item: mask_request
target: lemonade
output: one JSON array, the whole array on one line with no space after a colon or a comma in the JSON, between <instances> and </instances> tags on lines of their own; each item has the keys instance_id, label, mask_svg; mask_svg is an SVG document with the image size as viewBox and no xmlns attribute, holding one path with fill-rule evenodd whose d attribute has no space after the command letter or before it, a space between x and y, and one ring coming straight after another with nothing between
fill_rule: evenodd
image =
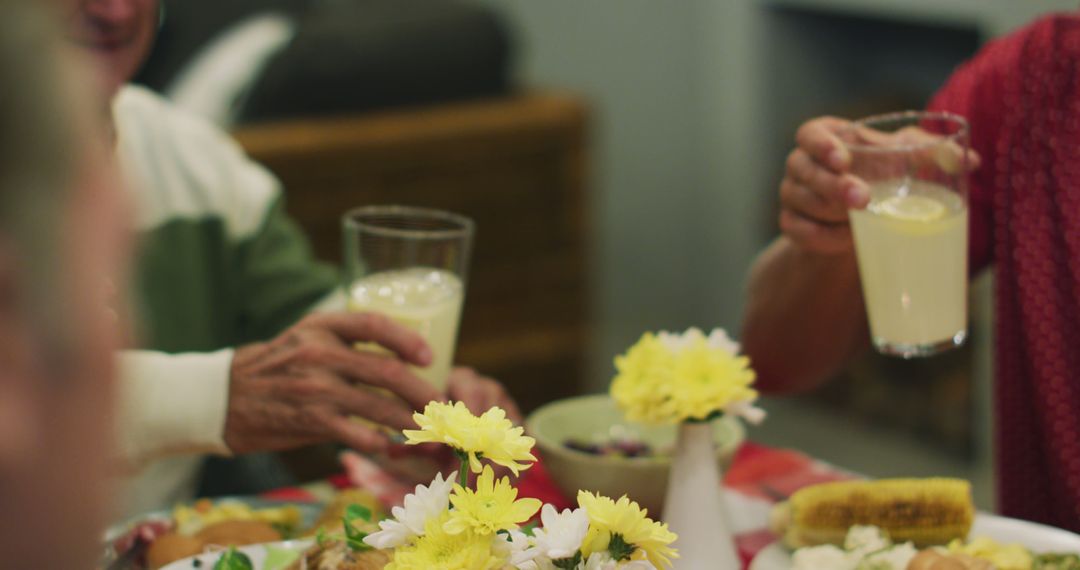
<instances>
[{"instance_id":1,"label":"lemonade","mask_svg":"<svg viewBox=\"0 0 1080 570\"><path fill-rule=\"evenodd\" d=\"M464 292L461 280L451 272L432 268L417 267L406 269L380 272L372 274L353 282L349 288L349 309L353 311L366 311L382 313L400 323L419 332L428 343L434 355L432 364L426 368L413 370L440 391L445 391L454 352L458 326Z\"/></svg>"},{"instance_id":2,"label":"lemonade","mask_svg":"<svg viewBox=\"0 0 1080 570\"><path fill-rule=\"evenodd\" d=\"M942 186L929 182L905 179L877 182L870 187L870 202L866 210L849 212L864 296L874 343L882 352L907 356L929 354L944 346L951 346L962 343L966 334L967 286L967 207L960 195Z\"/></svg>"}]
</instances>

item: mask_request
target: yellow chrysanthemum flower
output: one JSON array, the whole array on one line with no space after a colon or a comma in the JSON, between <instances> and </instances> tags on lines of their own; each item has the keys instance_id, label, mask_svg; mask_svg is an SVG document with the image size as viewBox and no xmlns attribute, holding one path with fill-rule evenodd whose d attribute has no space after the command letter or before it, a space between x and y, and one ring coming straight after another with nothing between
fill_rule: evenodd
<instances>
[{"instance_id":1,"label":"yellow chrysanthemum flower","mask_svg":"<svg viewBox=\"0 0 1080 570\"><path fill-rule=\"evenodd\" d=\"M678 558L677 551L670 546L677 538L665 524L648 519L646 510L624 496L617 501L581 490L578 495L578 503L589 515L590 527L582 547L582 553L586 558L593 553L606 551L617 560L622 560L647 558L657 569L670 568L672 558Z\"/></svg>"},{"instance_id":2,"label":"yellow chrysanthemum flower","mask_svg":"<svg viewBox=\"0 0 1080 570\"><path fill-rule=\"evenodd\" d=\"M518 491L510 483L509 478L505 477L496 482L491 466L485 466L483 472L477 479L475 491L456 485L450 497L450 501L454 508L450 512L450 516L443 529L449 534L455 535L468 532L479 535L490 535L500 531L517 530L520 524L529 520L540 508L542 504L539 500L529 498L517 500Z\"/></svg>"},{"instance_id":3,"label":"yellow chrysanthemum flower","mask_svg":"<svg viewBox=\"0 0 1080 570\"><path fill-rule=\"evenodd\" d=\"M650 423L664 423L665 418L660 411L660 406L666 399L666 395L657 391L669 384L675 364L674 353L663 345L653 333L647 333L623 355L615 358L615 365L618 373L612 383L610 390L611 395L629 420Z\"/></svg>"},{"instance_id":4,"label":"yellow chrysanthemum flower","mask_svg":"<svg viewBox=\"0 0 1080 570\"><path fill-rule=\"evenodd\" d=\"M482 536L469 532L453 535L446 533L443 528L448 515L427 521L424 535L410 545L398 547L393 554L393 559L384 570L497 570L503 568L507 560L494 549L494 538L490 536Z\"/></svg>"},{"instance_id":5,"label":"yellow chrysanthemum flower","mask_svg":"<svg viewBox=\"0 0 1080 570\"><path fill-rule=\"evenodd\" d=\"M737 354L737 347L720 330L707 337L695 328L681 336L646 333L626 354L616 358L617 375L611 386L611 394L629 420L655 424L681 423L690 420L705 420L715 413L727 411L734 406L746 408L759 397L757 391L751 387L756 378L747 358Z\"/></svg>"},{"instance_id":6,"label":"yellow chrysanthemum flower","mask_svg":"<svg viewBox=\"0 0 1080 570\"><path fill-rule=\"evenodd\" d=\"M524 435L524 428L514 427L501 408L494 407L478 417L472 414L462 402L452 404L433 402L426 406L423 413L417 413L412 416L421 430L403 430L408 444L412 445L431 442L444 444L467 456L471 471L479 474L484 467L480 460L485 459L509 469L516 475L521 471L529 468L537 458L530 452L535 444L535 439Z\"/></svg>"}]
</instances>

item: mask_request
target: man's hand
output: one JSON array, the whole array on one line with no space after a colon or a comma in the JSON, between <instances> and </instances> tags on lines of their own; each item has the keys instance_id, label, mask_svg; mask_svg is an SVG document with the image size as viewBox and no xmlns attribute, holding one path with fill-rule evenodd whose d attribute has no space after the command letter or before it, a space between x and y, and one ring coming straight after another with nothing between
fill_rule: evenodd
<instances>
[{"instance_id":1,"label":"man's hand","mask_svg":"<svg viewBox=\"0 0 1080 570\"><path fill-rule=\"evenodd\" d=\"M823 117L803 123L796 135L796 147L787 158L785 176L780 187L781 210L779 219L781 230L798 246L806 250L819 253L842 253L852 249L852 239L848 221L848 210L852 208L864 208L870 199L866 184L850 174L851 156L839 138L839 134L850 127L849 121L833 117Z\"/></svg>"},{"instance_id":2,"label":"man's hand","mask_svg":"<svg viewBox=\"0 0 1080 570\"><path fill-rule=\"evenodd\" d=\"M964 149L952 141L943 142L942 136L911 126L892 132L883 132L864 127L854 128L850 121L833 117L822 117L805 122L796 133L796 147L787 157L785 175L780 187L780 228L798 248L815 253L836 254L852 251L853 243L848 218L848 210L865 208L870 200L869 189L865 181L855 175L882 178L904 172L912 166L902 154L873 156L863 153L857 167L853 169L853 156L843 141L864 147L900 145L911 145L910 159L917 166L926 166L951 175L963 169L973 170L979 167L979 156L970 150L965 157Z\"/></svg>"},{"instance_id":3,"label":"man's hand","mask_svg":"<svg viewBox=\"0 0 1080 570\"><path fill-rule=\"evenodd\" d=\"M411 414L431 401L444 398L433 388L410 372L407 364L425 366L431 364L431 350L419 335L381 315L362 313L312 314L268 343L245 346L237 349L232 364L224 441L234 453L281 450L320 442L338 441L360 451L377 452L386 449L390 440L379 427L355 421L353 415L394 430L416 428ZM374 342L392 353L387 355L354 350L353 345L358 342Z\"/></svg>"},{"instance_id":4,"label":"man's hand","mask_svg":"<svg viewBox=\"0 0 1080 570\"><path fill-rule=\"evenodd\" d=\"M506 413L508 418L516 425L520 425L523 420L521 412L516 403L501 383L493 379L482 376L472 369L464 367L456 367L451 372L448 383L448 389L450 400L463 402L473 413L478 415L496 406L502 408Z\"/></svg>"}]
</instances>

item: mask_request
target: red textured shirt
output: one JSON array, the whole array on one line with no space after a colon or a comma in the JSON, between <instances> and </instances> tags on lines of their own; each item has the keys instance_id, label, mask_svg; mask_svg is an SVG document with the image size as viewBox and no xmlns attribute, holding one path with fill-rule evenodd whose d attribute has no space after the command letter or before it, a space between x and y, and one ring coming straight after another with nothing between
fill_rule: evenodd
<instances>
[{"instance_id":1,"label":"red textured shirt","mask_svg":"<svg viewBox=\"0 0 1080 570\"><path fill-rule=\"evenodd\" d=\"M1005 515L1046 523L1080 532L1080 14L1049 16L985 47L972 61L959 68L931 104L931 108L959 113L970 119L972 146L984 159L981 168L972 175L970 201L972 271L993 263L995 283L995 350L996 464L1000 508Z\"/></svg>"}]
</instances>

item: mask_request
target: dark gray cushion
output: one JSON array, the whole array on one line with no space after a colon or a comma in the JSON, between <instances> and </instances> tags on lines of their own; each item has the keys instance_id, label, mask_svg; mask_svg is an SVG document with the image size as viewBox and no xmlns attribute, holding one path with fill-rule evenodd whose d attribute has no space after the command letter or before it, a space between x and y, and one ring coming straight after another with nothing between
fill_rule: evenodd
<instances>
[{"instance_id":1,"label":"dark gray cushion","mask_svg":"<svg viewBox=\"0 0 1080 570\"><path fill-rule=\"evenodd\" d=\"M165 19L154 49L136 81L161 92L205 45L237 23L253 15L271 11L289 14L297 19L298 27L294 42L270 61L238 109L240 123L303 116L343 113L496 96L506 93L510 85L511 41L505 26L489 7L458 0L165 0Z\"/></svg>"},{"instance_id":2,"label":"dark gray cushion","mask_svg":"<svg viewBox=\"0 0 1080 570\"><path fill-rule=\"evenodd\" d=\"M298 32L291 46L273 59L252 89L240 112L241 122L370 110L380 108L425 104L504 94L509 87L510 41L502 23L487 7L451 0L327 0L310 6L299 22Z\"/></svg>"}]
</instances>

